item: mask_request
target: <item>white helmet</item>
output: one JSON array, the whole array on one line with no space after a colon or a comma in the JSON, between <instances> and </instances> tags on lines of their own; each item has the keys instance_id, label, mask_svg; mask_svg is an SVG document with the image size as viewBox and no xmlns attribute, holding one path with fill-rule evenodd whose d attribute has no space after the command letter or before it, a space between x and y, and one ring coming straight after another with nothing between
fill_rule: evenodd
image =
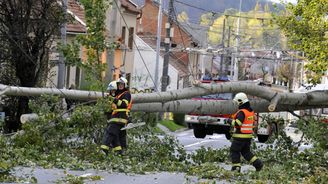
<instances>
[{"instance_id":1,"label":"white helmet","mask_svg":"<svg viewBox=\"0 0 328 184\"><path fill-rule=\"evenodd\" d=\"M117 86L117 82L115 81L111 81L113 82L110 82L107 88L107 91L113 90L117 90L118 89Z\"/></svg>"},{"instance_id":2,"label":"white helmet","mask_svg":"<svg viewBox=\"0 0 328 184\"><path fill-rule=\"evenodd\" d=\"M247 102L249 102L249 101L246 94L241 92L242 93L237 93L234 98L233 100L237 102L239 106Z\"/></svg>"},{"instance_id":3,"label":"white helmet","mask_svg":"<svg viewBox=\"0 0 328 184\"><path fill-rule=\"evenodd\" d=\"M128 80L126 78L122 77L121 77L116 81L119 83L124 83L126 89L128 86Z\"/></svg>"}]
</instances>

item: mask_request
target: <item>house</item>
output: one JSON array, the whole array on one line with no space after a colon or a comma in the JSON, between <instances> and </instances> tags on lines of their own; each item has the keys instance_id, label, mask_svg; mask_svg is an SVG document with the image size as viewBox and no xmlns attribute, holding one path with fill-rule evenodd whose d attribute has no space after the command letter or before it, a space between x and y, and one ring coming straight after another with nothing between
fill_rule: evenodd
<instances>
[{"instance_id":1,"label":"house","mask_svg":"<svg viewBox=\"0 0 328 184\"><path fill-rule=\"evenodd\" d=\"M189 68L189 56L187 52L186 53L186 48L190 47L194 47L194 41L191 36L178 22L174 22L172 25L174 32L171 42L175 47L171 49L169 62L178 72L178 88L186 87L190 85L191 70ZM159 5L157 1L151 0L145 0L144 4L141 8L142 13L142 17L138 20L137 27L137 35L147 44L155 51L156 46L157 36L157 24ZM164 11L162 20L161 41L163 43L166 35L165 24L168 18L167 14ZM165 54L162 50L161 52L161 57ZM153 62L155 63L156 59L154 57ZM175 81L171 80L171 84Z\"/></svg>"},{"instance_id":2,"label":"house","mask_svg":"<svg viewBox=\"0 0 328 184\"><path fill-rule=\"evenodd\" d=\"M112 40L120 44L120 46L115 49L111 59L110 56L106 50L101 56L102 63L110 62L112 64L111 70L107 72L111 74L109 80L113 80L117 79L119 75L125 75L129 82L133 66L134 51L133 46L135 34L135 30L137 19L140 13L135 4L129 0L121 0L116 2L119 8L115 15L116 16L112 16L113 11L109 8L106 14L106 34L108 37L112 36ZM68 0L67 14L73 18L73 22L67 24L67 35L66 33L67 43L71 43L75 38L77 34L86 34L86 27L84 9L78 0ZM85 81L83 71L77 67L73 66L66 66L65 79L65 87L68 88L73 85L77 88L83 88L88 85ZM52 64L49 75L52 80L47 81L47 86L54 87L57 85L57 80L59 53L57 49L57 43L61 40L56 40L53 44L52 51L50 55L50 60ZM86 48L81 47L80 55L82 60L86 60ZM111 26L111 22L115 22L115 26ZM115 17L115 21L112 20Z\"/></svg>"},{"instance_id":3,"label":"house","mask_svg":"<svg viewBox=\"0 0 328 184\"><path fill-rule=\"evenodd\" d=\"M68 0L67 9L67 14L73 18L72 22L67 24L66 29L66 37L67 43L71 43L75 39L76 35L81 34L86 34L86 26L84 13L84 9L78 1L74 0ZM61 39L53 40L53 43L49 57L51 67L48 75L50 80L48 80L46 85L49 87L56 87L58 79L58 68L59 56L59 52L57 48L57 43L59 43ZM81 69L75 66L66 66L65 73L65 88L70 88L68 87L75 86L76 88L80 87L81 82L81 78L83 77ZM81 58L82 56L82 47L81 49Z\"/></svg>"},{"instance_id":4,"label":"house","mask_svg":"<svg viewBox=\"0 0 328 184\"><path fill-rule=\"evenodd\" d=\"M157 54L155 50L142 39L138 36L136 36L136 47L138 47L139 52L135 51L133 72L131 78L130 89L131 93L148 93L156 91L155 86L155 81L156 70L155 68L156 64L155 60ZM173 90L178 89L179 72L170 63L168 71L170 77L170 81L171 81L167 87L167 90ZM159 58L158 77L162 76L163 64L163 57L160 56ZM156 86L158 86L158 91L162 90L160 85L161 81L159 80Z\"/></svg>"},{"instance_id":5,"label":"house","mask_svg":"<svg viewBox=\"0 0 328 184\"><path fill-rule=\"evenodd\" d=\"M117 48L116 48L113 60L114 60L113 66L111 66L111 71L108 72L113 76L109 76L114 80L116 79L121 75L125 76L130 83L131 79L131 74L133 70L135 46L134 47L137 20L141 17L141 12L137 5L130 0L121 0L117 2L117 7L121 7L118 9L114 7L116 4L113 3L113 7L107 11L106 20L106 28L109 32L109 37L121 45ZM107 58L111 60L113 58Z\"/></svg>"}]
</instances>

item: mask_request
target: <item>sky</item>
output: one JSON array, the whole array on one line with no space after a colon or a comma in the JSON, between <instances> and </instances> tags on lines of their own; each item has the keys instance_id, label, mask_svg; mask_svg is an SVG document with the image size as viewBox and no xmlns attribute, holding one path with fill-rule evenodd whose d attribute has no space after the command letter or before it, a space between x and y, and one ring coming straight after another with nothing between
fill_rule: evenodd
<instances>
[{"instance_id":1,"label":"sky","mask_svg":"<svg viewBox=\"0 0 328 184\"><path fill-rule=\"evenodd\" d=\"M282 0L285 1L290 2L294 4L298 3L297 2L297 0ZM273 2L280 3L282 1L280 0L270 0Z\"/></svg>"}]
</instances>

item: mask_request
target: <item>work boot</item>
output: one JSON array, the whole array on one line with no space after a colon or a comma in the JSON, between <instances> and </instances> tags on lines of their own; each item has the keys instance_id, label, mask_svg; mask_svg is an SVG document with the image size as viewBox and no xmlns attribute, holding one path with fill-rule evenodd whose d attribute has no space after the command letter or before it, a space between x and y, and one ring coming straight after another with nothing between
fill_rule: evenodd
<instances>
[{"instance_id":1,"label":"work boot","mask_svg":"<svg viewBox=\"0 0 328 184\"><path fill-rule=\"evenodd\" d=\"M240 173L241 169L241 167L239 166L232 166L232 167L231 171L235 171L239 173Z\"/></svg>"},{"instance_id":2,"label":"work boot","mask_svg":"<svg viewBox=\"0 0 328 184\"><path fill-rule=\"evenodd\" d=\"M109 154L110 148L106 145L101 145L100 147L103 152L107 155Z\"/></svg>"},{"instance_id":3,"label":"work boot","mask_svg":"<svg viewBox=\"0 0 328 184\"><path fill-rule=\"evenodd\" d=\"M121 156L123 156L124 153L123 150L119 150L114 152L116 153L114 154Z\"/></svg>"},{"instance_id":4,"label":"work boot","mask_svg":"<svg viewBox=\"0 0 328 184\"><path fill-rule=\"evenodd\" d=\"M261 160L260 159L256 159L253 163L252 165L255 167L256 171L259 171L263 168L263 164Z\"/></svg>"}]
</instances>

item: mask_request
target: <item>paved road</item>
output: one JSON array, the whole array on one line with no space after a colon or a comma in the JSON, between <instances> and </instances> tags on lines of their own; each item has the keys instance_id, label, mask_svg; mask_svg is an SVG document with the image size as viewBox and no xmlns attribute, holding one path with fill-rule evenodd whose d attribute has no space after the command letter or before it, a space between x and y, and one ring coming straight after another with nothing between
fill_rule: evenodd
<instances>
[{"instance_id":1,"label":"paved road","mask_svg":"<svg viewBox=\"0 0 328 184\"><path fill-rule=\"evenodd\" d=\"M184 146L187 151L194 151L202 147L202 146L206 147L210 147L214 149L220 149L226 147L230 147L231 143L230 141L226 139L224 134L218 134L208 135L203 139L199 139L194 137L192 129L178 133L174 134L179 141ZM257 146L260 147L265 147L266 145L267 144L261 143L259 143L256 139L255 141Z\"/></svg>"}]
</instances>

